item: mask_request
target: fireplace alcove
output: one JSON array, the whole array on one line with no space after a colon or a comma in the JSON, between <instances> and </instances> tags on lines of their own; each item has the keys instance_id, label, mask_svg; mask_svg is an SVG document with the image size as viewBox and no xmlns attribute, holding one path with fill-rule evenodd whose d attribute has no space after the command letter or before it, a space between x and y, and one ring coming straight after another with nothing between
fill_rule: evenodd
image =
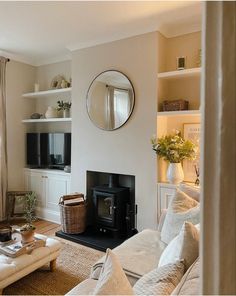
<instances>
[{"instance_id":1,"label":"fireplace alcove","mask_svg":"<svg viewBox=\"0 0 236 296\"><path fill-rule=\"evenodd\" d=\"M86 178L86 197L88 205L87 208L87 227L85 232L81 234L66 234L59 230L56 235L63 238L100 250L104 251L108 248L114 248L120 244L129 237L137 233L136 226L136 221L137 207L135 203L135 176L101 172L91 171L87 171Z\"/></svg>"}]
</instances>

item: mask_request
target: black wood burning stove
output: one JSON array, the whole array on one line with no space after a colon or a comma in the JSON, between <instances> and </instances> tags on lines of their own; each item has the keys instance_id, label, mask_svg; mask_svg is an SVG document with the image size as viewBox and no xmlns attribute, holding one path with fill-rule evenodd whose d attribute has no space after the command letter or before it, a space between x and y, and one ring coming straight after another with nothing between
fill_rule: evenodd
<instances>
[{"instance_id":1,"label":"black wood burning stove","mask_svg":"<svg viewBox=\"0 0 236 296\"><path fill-rule=\"evenodd\" d=\"M117 183L114 179L114 175L112 175L109 181L109 185L97 186L93 188L93 199L95 214L95 225L98 230L104 232L111 231L115 237L127 236L130 230L129 227L128 218L130 206L130 192L129 188L123 187L119 187Z\"/></svg>"},{"instance_id":2,"label":"black wood burning stove","mask_svg":"<svg viewBox=\"0 0 236 296\"><path fill-rule=\"evenodd\" d=\"M121 236L126 235L127 230L126 219L126 213L127 207L129 203L129 188L122 187L118 188L115 187L111 188L107 186L98 186L93 189L93 197L95 209L95 224L96 228L100 231L106 232L108 230L112 232L116 236Z\"/></svg>"}]
</instances>

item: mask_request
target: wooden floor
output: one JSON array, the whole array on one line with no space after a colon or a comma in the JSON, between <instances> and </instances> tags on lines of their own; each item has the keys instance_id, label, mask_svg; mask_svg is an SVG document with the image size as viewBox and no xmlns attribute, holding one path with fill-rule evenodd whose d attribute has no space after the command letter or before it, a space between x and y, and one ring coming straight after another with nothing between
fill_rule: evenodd
<instances>
[{"instance_id":1,"label":"wooden floor","mask_svg":"<svg viewBox=\"0 0 236 296\"><path fill-rule=\"evenodd\" d=\"M36 232L42 234L50 236L55 234L55 232L61 229L61 226L58 224L51 222L39 219L33 223L36 227ZM12 220L10 224L13 225L21 225L25 223L21 221L23 220ZM2 222L1 221L0 226L3 226L7 224L3 222Z\"/></svg>"}]
</instances>

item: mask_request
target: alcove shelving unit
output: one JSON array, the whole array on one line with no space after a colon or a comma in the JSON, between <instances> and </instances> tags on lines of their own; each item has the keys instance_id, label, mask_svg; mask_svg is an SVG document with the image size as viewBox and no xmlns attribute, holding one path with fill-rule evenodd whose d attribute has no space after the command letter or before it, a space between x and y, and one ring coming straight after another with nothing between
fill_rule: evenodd
<instances>
[{"instance_id":1,"label":"alcove shelving unit","mask_svg":"<svg viewBox=\"0 0 236 296\"><path fill-rule=\"evenodd\" d=\"M179 130L183 136L184 128L184 124L201 123L200 93L201 71L201 67L198 66L198 54L201 47L201 32L196 32L194 33L170 38L160 37L159 41L158 62L159 60L157 79L158 90L157 99L157 138L173 133L174 130ZM167 183L166 174L168 165L167 162L158 159L157 165L158 202L158 214L160 215L162 209L167 207L172 195L176 189L176 185ZM181 111L163 111L162 105L164 100L176 100L179 99L183 99L189 101L189 109ZM176 58L180 56L186 56L186 68L183 70L176 70ZM184 179L185 182L195 182L194 175L192 179ZM185 175L189 175L184 171Z\"/></svg>"},{"instance_id":2,"label":"alcove shelving unit","mask_svg":"<svg viewBox=\"0 0 236 296\"><path fill-rule=\"evenodd\" d=\"M44 114L46 111L48 105L51 104L55 105L56 102L55 99L56 96L59 96L60 99L66 97L67 97L71 94L72 88L70 87L68 88L52 89L48 90L26 93L22 94L22 98L34 99L36 101L35 106L35 112L42 114ZM56 118L45 118L35 119L27 118L22 120L22 123L26 124L30 123L60 123L58 122L70 123L72 120L72 118L65 118L60 117ZM45 101L43 100L41 99L45 99Z\"/></svg>"},{"instance_id":3,"label":"alcove shelving unit","mask_svg":"<svg viewBox=\"0 0 236 296\"><path fill-rule=\"evenodd\" d=\"M199 66L199 51L201 47L201 32L196 32L194 33L168 38L160 36L158 40L158 60L157 83L158 87L157 102L157 137L159 137L173 133L173 130L179 130L183 136L184 128L184 124L189 123L201 123L200 92L201 70ZM163 102L166 100L176 100L178 99L183 99L189 101L189 106L188 110L176 111L163 111ZM157 182L167 183L166 177L167 163L161 160L158 160L158 177ZM177 70L176 65L177 57L186 56L186 67L182 70ZM195 180L184 180L192 183Z\"/></svg>"},{"instance_id":4,"label":"alcove shelving unit","mask_svg":"<svg viewBox=\"0 0 236 296\"><path fill-rule=\"evenodd\" d=\"M60 215L58 205L58 197L72 193L70 189L71 178L71 174L62 170L52 169L46 169L40 168L37 169L36 168L24 168L24 182L25 190L29 191L33 191L37 193L37 205L36 212L38 217L58 223L60 223ZM72 88L62 88L60 89L54 89L36 92L31 92L22 94L22 98L24 101L26 111L25 112L25 118L21 122L26 125L25 130L26 133L30 132L41 132L50 133L71 132L71 124L72 118L49 118L31 119L30 116L33 113L45 114L48 106L52 106L56 107L58 100L70 101L70 97Z\"/></svg>"}]
</instances>

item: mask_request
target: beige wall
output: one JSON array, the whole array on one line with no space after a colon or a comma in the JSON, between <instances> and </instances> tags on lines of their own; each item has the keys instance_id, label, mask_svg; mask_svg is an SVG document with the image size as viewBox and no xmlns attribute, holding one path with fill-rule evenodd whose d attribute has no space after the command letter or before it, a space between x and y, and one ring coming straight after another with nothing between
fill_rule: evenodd
<instances>
[{"instance_id":1,"label":"beige wall","mask_svg":"<svg viewBox=\"0 0 236 296\"><path fill-rule=\"evenodd\" d=\"M25 165L25 136L26 126L20 121L33 112L35 104L35 101L30 99L25 99L21 97L22 93L29 92L34 84L36 71L35 67L25 64L17 62L11 60L7 65L7 72L6 79L7 83L6 88L6 96L7 102L6 106L7 112L7 136L8 158L8 180L9 190L23 190L23 168Z\"/></svg>"},{"instance_id":2,"label":"beige wall","mask_svg":"<svg viewBox=\"0 0 236 296\"><path fill-rule=\"evenodd\" d=\"M186 56L186 68L192 68L197 67L198 55L198 50L201 49L201 32L194 32L196 33L192 33L166 39L166 71L171 71L176 70L176 57L182 56Z\"/></svg>"},{"instance_id":3,"label":"beige wall","mask_svg":"<svg viewBox=\"0 0 236 296\"><path fill-rule=\"evenodd\" d=\"M156 173L156 157L151 148L150 141L150 137L156 133L156 109L157 84L156 80L157 72L157 32L147 34L98 46L76 51L73 53L72 62L72 70L73 88L72 97L73 111L72 115L73 119L72 126L73 139L72 144L72 190L86 192L86 171L89 170L135 175L136 202L138 205L138 230L148 227L156 227L157 223L157 196ZM94 126L87 115L86 106L86 92L93 78L101 72L110 69L116 69L126 74L130 79L134 86L136 98L134 111L129 121L120 129L113 131L103 131Z\"/></svg>"}]
</instances>

